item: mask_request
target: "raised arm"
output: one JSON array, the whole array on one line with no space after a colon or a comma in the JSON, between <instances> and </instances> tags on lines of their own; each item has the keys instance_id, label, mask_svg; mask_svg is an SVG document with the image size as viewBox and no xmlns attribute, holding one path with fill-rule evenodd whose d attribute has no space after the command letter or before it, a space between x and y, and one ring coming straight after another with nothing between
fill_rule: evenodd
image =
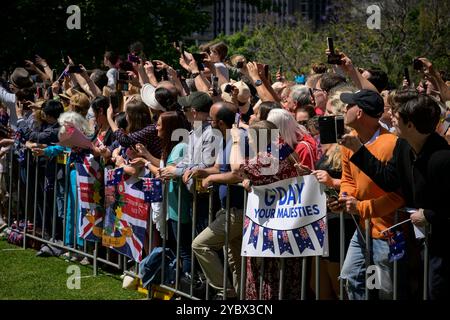
<instances>
[{"instance_id":1,"label":"raised arm","mask_svg":"<svg viewBox=\"0 0 450 320\"><path fill-rule=\"evenodd\" d=\"M343 136L342 144L354 152L350 159L350 161L354 164L373 180L377 185L387 192L394 192L400 189L400 182L396 164L398 160L396 151L398 151L401 143L407 143L398 138L397 140L392 159L385 164L370 153L370 151L361 143L357 137L348 134Z\"/></svg>"}]
</instances>

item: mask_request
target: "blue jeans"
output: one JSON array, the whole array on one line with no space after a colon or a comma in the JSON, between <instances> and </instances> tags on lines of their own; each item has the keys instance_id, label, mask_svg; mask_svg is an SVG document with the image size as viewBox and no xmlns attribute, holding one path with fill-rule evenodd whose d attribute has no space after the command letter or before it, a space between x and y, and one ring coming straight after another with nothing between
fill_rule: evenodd
<instances>
[{"instance_id":1,"label":"blue jeans","mask_svg":"<svg viewBox=\"0 0 450 320\"><path fill-rule=\"evenodd\" d=\"M180 259L182 262L182 272L191 274L191 255L192 233L192 223L185 223L187 224L182 223L180 229L180 237L179 241L180 247ZM172 232L173 242L174 247L173 251L176 255L177 231L178 221L173 220L169 218L170 227Z\"/></svg>"},{"instance_id":2,"label":"blue jeans","mask_svg":"<svg viewBox=\"0 0 450 320\"><path fill-rule=\"evenodd\" d=\"M358 232L358 230L356 230L351 240L343 266L341 271L340 278L345 280L345 285L349 299L352 300L365 300L365 281L366 267L365 263L366 253L365 244L364 240ZM371 262L380 269L376 269L380 272L380 281L381 287L378 292L379 298L383 300L392 299L393 289L392 275L393 267L393 263L389 262L388 253L389 255L389 247L387 241L379 239L371 239ZM373 272L369 272L369 276L374 273Z\"/></svg>"}]
</instances>

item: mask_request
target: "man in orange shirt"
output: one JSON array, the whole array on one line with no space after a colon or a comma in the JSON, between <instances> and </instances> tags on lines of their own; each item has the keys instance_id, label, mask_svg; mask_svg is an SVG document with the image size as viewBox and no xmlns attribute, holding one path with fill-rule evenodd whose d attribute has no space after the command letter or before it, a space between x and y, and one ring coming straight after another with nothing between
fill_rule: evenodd
<instances>
[{"instance_id":1,"label":"man in orange shirt","mask_svg":"<svg viewBox=\"0 0 450 320\"><path fill-rule=\"evenodd\" d=\"M354 300L361 300L368 299L365 295L366 251L366 245L364 237L365 219L370 219L371 237L371 259L381 273L381 287L378 294L381 299L392 299L392 273L393 265L388 258L389 246L387 241L380 232L394 225L394 215L396 210L404 205L404 199L394 192L387 193L380 188L366 175L353 164L349 160L353 153L350 149L342 148L342 165L341 196L338 202L329 203L330 207L333 211L341 211L345 209L348 213L360 216L361 227L356 230L350 243L341 273L340 278L346 280L346 286L349 299ZM361 90L354 93L343 93L340 97L343 102L347 104L345 111L345 124L355 130L352 134L357 135L363 144L381 161L386 162L391 160L397 137L380 126L379 119L384 110L384 103L382 97L376 92L368 90Z\"/></svg>"}]
</instances>

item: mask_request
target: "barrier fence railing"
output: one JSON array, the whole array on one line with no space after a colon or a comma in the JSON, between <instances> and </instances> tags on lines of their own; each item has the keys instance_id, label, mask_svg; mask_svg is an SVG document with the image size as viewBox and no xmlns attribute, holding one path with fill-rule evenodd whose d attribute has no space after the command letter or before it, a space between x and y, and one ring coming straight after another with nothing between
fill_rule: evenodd
<instances>
[{"instance_id":1,"label":"barrier fence railing","mask_svg":"<svg viewBox=\"0 0 450 320\"><path fill-rule=\"evenodd\" d=\"M17 162L11 150L9 157L7 188L9 192L7 222L8 226L12 226L14 218L18 225L22 217L24 222L23 235L23 249L27 247L27 238L74 254L81 258L92 259L93 276L98 276L98 268L107 265L137 279L139 272L139 264L126 256L101 245L97 242L91 242L78 238L78 221L76 212L68 212L69 198L78 206L77 194L69 195L69 188L71 172L65 162L59 163L54 159L35 158L27 149L23 162ZM178 191L177 224L175 240L175 276L174 283L166 283L165 272L170 263L166 258L165 252L168 247L168 237L173 231L167 222L168 203L168 182L163 182L164 188L162 207L163 221L161 276L159 286L181 297L198 300L211 298L211 286L206 278L205 296L195 296L196 281L202 280L200 267L196 262L195 252L191 244L189 285L187 290L181 290L180 285L181 278L187 276L180 271L181 255L180 251L182 227L182 191L182 183L177 184ZM300 300L313 299L319 300L321 295L321 265L323 257L301 257ZM228 259L231 216L230 199L233 195L228 185L225 213L225 240L223 254L223 299L228 299L228 292L233 289L228 287L230 274ZM266 263L267 259L279 259L279 268L278 299L284 299L286 290L286 258L259 258L258 289L257 295L260 300L264 297ZM364 220L364 255L366 272L373 262L370 219ZM422 299L428 299L428 274L429 270L428 253L428 226L423 243L423 268ZM246 300L247 271L248 257L240 256L241 266L237 296L241 300ZM346 253L345 242L346 234L344 217L342 213L339 217L339 272L343 267ZM191 235L193 241L198 234L199 211L198 213L199 190L193 193L191 217L192 224ZM392 299L399 299L399 264L395 260L392 265ZM151 209L148 216L148 232L147 253L153 252L156 237ZM208 189L208 224L214 221L214 189ZM339 300L347 300L345 279L339 278ZM39 185L40 174L54 169L54 182L50 181L44 174L44 181ZM372 291L368 286L369 274L365 272L365 299L369 299ZM242 188L244 195L243 211L244 219L248 193ZM148 286L148 298L153 298L152 287ZM308 285L314 292L314 296L308 296ZM33 220L31 233L28 227L28 220ZM29 217L29 209L32 202L33 217ZM70 220L72 231L68 234L68 222ZM310 276L314 264L314 282ZM21 192L24 187L26 192L22 200ZM62 215L58 202L62 200ZM18 195L13 195L15 186ZM396 214L395 223L399 222ZM52 222L50 227L47 218ZM37 229L38 221L41 230ZM62 186L62 194L58 192ZM34 182L30 181L34 175Z\"/></svg>"}]
</instances>

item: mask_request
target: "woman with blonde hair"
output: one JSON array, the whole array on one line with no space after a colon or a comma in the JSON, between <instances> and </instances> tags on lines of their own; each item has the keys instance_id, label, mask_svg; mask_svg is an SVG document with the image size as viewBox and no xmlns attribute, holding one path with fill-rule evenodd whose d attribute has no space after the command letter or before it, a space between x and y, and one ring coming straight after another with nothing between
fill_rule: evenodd
<instances>
[{"instance_id":1,"label":"woman with blonde hair","mask_svg":"<svg viewBox=\"0 0 450 320\"><path fill-rule=\"evenodd\" d=\"M280 134L283 139L296 153L298 155L300 164L313 170L315 166L315 162L317 161L317 148L316 141L310 135L304 126L298 124L290 112L284 109L272 109L269 113L267 120L275 124L280 131Z\"/></svg>"}]
</instances>

